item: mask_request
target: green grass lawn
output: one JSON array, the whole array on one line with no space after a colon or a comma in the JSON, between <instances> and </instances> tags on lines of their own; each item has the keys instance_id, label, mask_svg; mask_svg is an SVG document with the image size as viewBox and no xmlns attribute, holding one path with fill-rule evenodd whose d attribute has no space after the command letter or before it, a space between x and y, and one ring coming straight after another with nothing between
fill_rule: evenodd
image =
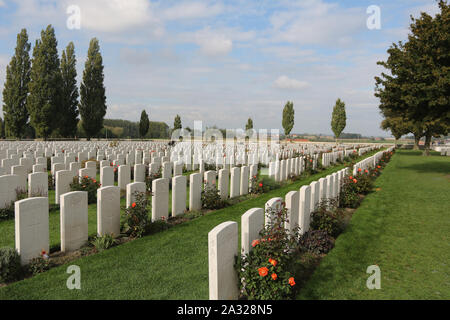
<instances>
[{"instance_id":1,"label":"green grass lawn","mask_svg":"<svg viewBox=\"0 0 450 320\"><path fill-rule=\"evenodd\" d=\"M298 295L298 299L450 299L450 157L439 156L435 153L429 157L423 157L421 151L411 151L399 150L375 183L378 190L368 195L354 214L347 230L338 237L335 248L324 258L312 276ZM381 272L381 289L369 290L365 284L370 275L365 272L369 265L379 265Z\"/></svg>"}]
</instances>

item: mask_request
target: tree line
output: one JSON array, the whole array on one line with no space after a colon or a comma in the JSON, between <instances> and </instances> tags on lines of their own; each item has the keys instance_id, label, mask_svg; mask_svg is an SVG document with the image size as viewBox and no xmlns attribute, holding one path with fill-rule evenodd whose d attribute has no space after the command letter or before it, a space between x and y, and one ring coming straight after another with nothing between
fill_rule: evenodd
<instances>
[{"instance_id":1,"label":"tree line","mask_svg":"<svg viewBox=\"0 0 450 320\"><path fill-rule=\"evenodd\" d=\"M31 45L28 40L27 30L23 28L17 36L15 52L6 69L6 79L3 90L3 111L4 119L1 126L5 136L9 138L19 138L34 136L45 139L52 137L72 138L76 136L79 121L87 139L98 135L103 127L103 121L107 109L104 83L103 63L98 40L94 37L90 42L81 84L78 91L76 76L76 60L74 43L70 42L59 57L57 47L57 41L53 27L49 24L46 29L41 31L41 38L36 40L31 57L30 56Z\"/></svg>"},{"instance_id":2,"label":"tree line","mask_svg":"<svg viewBox=\"0 0 450 320\"><path fill-rule=\"evenodd\" d=\"M438 137L448 134L450 126L450 7L447 1L439 0L440 11L434 18L423 11L418 19L411 17L410 31L407 42L393 43L387 51L388 59L377 63L389 71L374 78L376 82L375 95L380 101L379 108L384 119L381 124L381 129L390 130L396 140L406 134L413 133L415 140L415 149L418 149L420 138L425 137L425 147L424 154L429 155L432 137Z\"/></svg>"}]
</instances>

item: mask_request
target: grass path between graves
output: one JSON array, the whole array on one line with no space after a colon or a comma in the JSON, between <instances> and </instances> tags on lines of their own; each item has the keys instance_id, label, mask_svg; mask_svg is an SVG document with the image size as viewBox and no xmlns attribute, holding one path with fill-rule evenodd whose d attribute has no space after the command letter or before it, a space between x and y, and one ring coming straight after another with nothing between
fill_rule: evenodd
<instances>
[{"instance_id":1,"label":"grass path between graves","mask_svg":"<svg viewBox=\"0 0 450 320\"><path fill-rule=\"evenodd\" d=\"M299 294L298 299L450 299L450 157L440 156L436 153L429 157L422 156L420 151L411 151L401 150L396 153L375 184L376 191L368 195L354 214L346 231L338 237L335 247L324 259ZM368 289L365 284L369 276L366 272L368 265L379 265L381 273L381 289Z\"/></svg>"},{"instance_id":2,"label":"grass path between graves","mask_svg":"<svg viewBox=\"0 0 450 320\"><path fill-rule=\"evenodd\" d=\"M307 178L285 186L262 195L210 213L198 218L175 226L165 231L134 240L93 255L81 258L38 275L0 288L0 299L187 299L208 299L208 232L219 224L226 221L237 221L240 227L240 219L243 213L252 208L259 207L264 207L265 202L274 197L283 197L288 192L299 188L331 173L342 169L345 165L339 165L322 171ZM66 282L69 276L66 272L68 265L78 265L81 270L81 290L69 290L66 286ZM362 156L358 160L365 158L377 152L378 150Z\"/></svg>"}]
</instances>

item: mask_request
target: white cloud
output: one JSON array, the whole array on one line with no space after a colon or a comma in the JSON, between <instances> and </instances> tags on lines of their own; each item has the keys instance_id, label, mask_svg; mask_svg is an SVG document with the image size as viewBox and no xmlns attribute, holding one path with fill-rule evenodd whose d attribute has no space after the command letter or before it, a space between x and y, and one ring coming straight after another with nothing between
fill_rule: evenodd
<instances>
[{"instance_id":1,"label":"white cloud","mask_svg":"<svg viewBox=\"0 0 450 320\"><path fill-rule=\"evenodd\" d=\"M166 9L163 11L162 16L164 20L171 20L192 19L205 18L215 16L223 12L224 8L223 5L219 4L208 5L207 3L203 2L183 2Z\"/></svg>"},{"instance_id":2,"label":"white cloud","mask_svg":"<svg viewBox=\"0 0 450 320\"><path fill-rule=\"evenodd\" d=\"M283 75L279 77L274 81L274 85L276 88L285 89L297 89L295 90L307 88L309 86L308 82L296 80L288 77L284 75Z\"/></svg>"},{"instance_id":3,"label":"white cloud","mask_svg":"<svg viewBox=\"0 0 450 320\"><path fill-rule=\"evenodd\" d=\"M80 0L76 1L71 1L71 4L78 5L81 11L81 27L96 31L107 32L116 32L138 27L142 27L157 20L154 16L149 1L145 0L98 0L94 1L88 0Z\"/></svg>"},{"instance_id":4,"label":"white cloud","mask_svg":"<svg viewBox=\"0 0 450 320\"><path fill-rule=\"evenodd\" d=\"M198 31L194 33L192 39L196 44L200 46L201 51L208 56L216 56L225 55L229 53L232 49L233 45L233 41L223 33L219 31L213 31L209 27Z\"/></svg>"},{"instance_id":5,"label":"white cloud","mask_svg":"<svg viewBox=\"0 0 450 320\"><path fill-rule=\"evenodd\" d=\"M331 46L336 44L341 45L348 44L354 35L362 31L366 31L366 14L364 8L341 8L336 4L326 3L321 0L306 1L298 2L295 7L288 10L276 12L269 18L272 26L272 41L277 42L283 42L296 43L304 45L316 45Z\"/></svg>"}]
</instances>

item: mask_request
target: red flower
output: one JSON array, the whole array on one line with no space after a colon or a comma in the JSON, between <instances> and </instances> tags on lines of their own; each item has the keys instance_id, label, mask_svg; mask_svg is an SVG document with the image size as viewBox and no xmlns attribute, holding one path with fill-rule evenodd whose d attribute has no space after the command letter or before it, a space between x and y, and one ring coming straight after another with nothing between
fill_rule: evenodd
<instances>
[{"instance_id":1,"label":"red flower","mask_svg":"<svg viewBox=\"0 0 450 320\"><path fill-rule=\"evenodd\" d=\"M268 268L266 267L262 267L258 269L259 275L263 277L268 275Z\"/></svg>"},{"instance_id":2,"label":"red flower","mask_svg":"<svg viewBox=\"0 0 450 320\"><path fill-rule=\"evenodd\" d=\"M269 264L270 263L274 266L278 265L277 264L277 261L273 259L270 258L269 260Z\"/></svg>"},{"instance_id":3,"label":"red flower","mask_svg":"<svg viewBox=\"0 0 450 320\"><path fill-rule=\"evenodd\" d=\"M368 170L367 169L363 172L368 173Z\"/></svg>"},{"instance_id":4,"label":"red flower","mask_svg":"<svg viewBox=\"0 0 450 320\"><path fill-rule=\"evenodd\" d=\"M348 178L351 180L354 178L351 176Z\"/></svg>"},{"instance_id":5,"label":"red flower","mask_svg":"<svg viewBox=\"0 0 450 320\"><path fill-rule=\"evenodd\" d=\"M135 208L136 207L136 203L134 201L132 204L132 208Z\"/></svg>"},{"instance_id":6,"label":"red flower","mask_svg":"<svg viewBox=\"0 0 450 320\"><path fill-rule=\"evenodd\" d=\"M378 164L377 168L381 168L380 164L379 166Z\"/></svg>"},{"instance_id":7,"label":"red flower","mask_svg":"<svg viewBox=\"0 0 450 320\"><path fill-rule=\"evenodd\" d=\"M290 285L293 286L296 284L294 278L292 277L291 276L288 280Z\"/></svg>"},{"instance_id":8,"label":"red flower","mask_svg":"<svg viewBox=\"0 0 450 320\"><path fill-rule=\"evenodd\" d=\"M264 185L261 183L260 182L259 187L262 187Z\"/></svg>"},{"instance_id":9,"label":"red flower","mask_svg":"<svg viewBox=\"0 0 450 320\"><path fill-rule=\"evenodd\" d=\"M258 240L253 240L252 243L252 247L254 247L260 243L260 241Z\"/></svg>"},{"instance_id":10,"label":"red flower","mask_svg":"<svg viewBox=\"0 0 450 320\"><path fill-rule=\"evenodd\" d=\"M361 172L363 170L360 168L358 168L358 172Z\"/></svg>"},{"instance_id":11,"label":"red flower","mask_svg":"<svg viewBox=\"0 0 450 320\"><path fill-rule=\"evenodd\" d=\"M357 179L353 179L353 182L356 183L357 183Z\"/></svg>"},{"instance_id":12,"label":"red flower","mask_svg":"<svg viewBox=\"0 0 450 320\"><path fill-rule=\"evenodd\" d=\"M277 278L277 274L275 273L274 272L271 276L273 280L276 280Z\"/></svg>"}]
</instances>

